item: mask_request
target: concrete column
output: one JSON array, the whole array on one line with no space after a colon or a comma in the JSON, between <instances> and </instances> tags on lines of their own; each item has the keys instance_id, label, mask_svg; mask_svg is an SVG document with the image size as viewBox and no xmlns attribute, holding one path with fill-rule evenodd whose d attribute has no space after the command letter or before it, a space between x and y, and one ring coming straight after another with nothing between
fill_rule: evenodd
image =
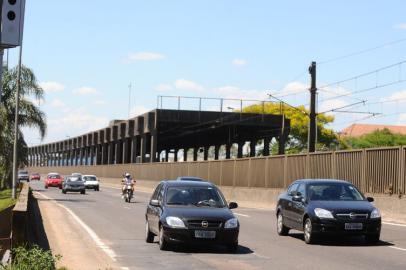
<instances>
[{"instance_id":1,"label":"concrete column","mask_svg":"<svg viewBox=\"0 0 406 270\"><path fill-rule=\"evenodd\" d=\"M238 142L237 158L242 158L243 156L243 147L245 143L246 142Z\"/></svg>"},{"instance_id":2,"label":"concrete column","mask_svg":"<svg viewBox=\"0 0 406 270\"><path fill-rule=\"evenodd\" d=\"M115 142L110 142L108 145L108 162L109 166L110 164L114 164L115 162Z\"/></svg>"},{"instance_id":3,"label":"concrete column","mask_svg":"<svg viewBox=\"0 0 406 270\"><path fill-rule=\"evenodd\" d=\"M250 157L255 157L256 153L256 148L255 150L257 140L256 142L256 140L252 140L250 143Z\"/></svg>"},{"instance_id":4,"label":"concrete column","mask_svg":"<svg viewBox=\"0 0 406 270\"><path fill-rule=\"evenodd\" d=\"M123 141L123 148L122 163L126 163L124 164L130 163L131 159L131 142L129 138L125 138Z\"/></svg>"},{"instance_id":5,"label":"concrete column","mask_svg":"<svg viewBox=\"0 0 406 270\"><path fill-rule=\"evenodd\" d=\"M131 163L135 163L137 162L137 158L139 150L139 136L135 136L130 140L132 141L131 146L132 150L131 151Z\"/></svg>"},{"instance_id":6,"label":"concrete column","mask_svg":"<svg viewBox=\"0 0 406 270\"><path fill-rule=\"evenodd\" d=\"M147 141L147 135L145 134L141 136L141 144L140 142L141 146L140 148L141 163L145 163L146 159L146 155Z\"/></svg>"},{"instance_id":7,"label":"concrete column","mask_svg":"<svg viewBox=\"0 0 406 270\"><path fill-rule=\"evenodd\" d=\"M76 162L75 161L75 149L73 149L71 150L70 161L70 166L74 166Z\"/></svg>"},{"instance_id":8,"label":"concrete column","mask_svg":"<svg viewBox=\"0 0 406 270\"><path fill-rule=\"evenodd\" d=\"M230 145L229 143L225 145L226 149L226 159L230 159L231 155L231 143Z\"/></svg>"},{"instance_id":9,"label":"concrete column","mask_svg":"<svg viewBox=\"0 0 406 270\"><path fill-rule=\"evenodd\" d=\"M220 146L219 145L215 145L214 158L216 160L220 159L219 158L219 154Z\"/></svg>"},{"instance_id":10,"label":"concrete column","mask_svg":"<svg viewBox=\"0 0 406 270\"><path fill-rule=\"evenodd\" d=\"M122 164L123 162L123 142L122 140L118 140L116 143L116 150L115 152L116 164Z\"/></svg>"},{"instance_id":11,"label":"concrete column","mask_svg":"<svg viewBox=\"0 0 406 270\"><path fill-rule=\"evenodd\" d=\"M197 161L198 157L198 152L199 148L198 147L194 147L193 150L193 161Z\"/></svg>"},{"instance_id":12,"label":"concrete column","mask_svg":"<svg viewBox=\"0 0 406 270\"><path fill-rule=\"evenodd\" d=\"M264 144L263 155L265 156L269 156L270 152L270 148L269 147L270 143L270 139L268 138L264 138Z\"/></svg>"},{"instance_id":13,"label":"concrete column","mask_svg":"<svg viewBox=\"0 0 406 270\"><path fill-rule=\"evenodd\" d=\"M188 152L188 148L184 148L183 151L184 149L183 156L183 160L186 161L187 161Z\"/></svg>"},{"instance_id":14,"label":"concrete column","mask_svg":"<svg viewBox=\"0 0 406 270\"><path fill-rule=\"evenodd\" d=\"M174 149L174 162L177 162L178 160L178 149Z\"/></svg>"},{"instance_id":15,"label":"concrete column","mask_svg":"<svg viewBox=\"0 0 406 270\"><path fill-rule=\"evenodd\" d=\"M158 133L154 132L152 133L151 134L151 148L150 153L151 159L150 157L150 162L156 162L157 146L157 134Z\"/></svg>"},{"instance_id":16,"label":"concrete column","mask_svg":"<svg viewBox=\"0 0 406 270\"><path fill-rule=\"evenodd\" d=\"M108 163L108 150L109 146L108 143L103 143L102 146L102 165L107 165Z\"/></svg>"},{"instance_id":17,"label":"concrete column","mask_svg":"<svg viewBox=\"0 0 406 270\"><path fill-rule=\"evenodd\" d=\"M209 146L205 146L204 149L204 159L205 161L209 159L208 158Z\"/></svg>"}]
</instances>

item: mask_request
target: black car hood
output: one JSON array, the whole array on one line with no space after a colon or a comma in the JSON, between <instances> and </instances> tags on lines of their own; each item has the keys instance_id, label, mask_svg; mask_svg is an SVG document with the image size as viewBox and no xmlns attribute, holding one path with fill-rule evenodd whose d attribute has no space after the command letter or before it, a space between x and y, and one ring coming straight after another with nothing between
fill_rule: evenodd
<instances>
[{"instance_id":1,"label":"black car hood","mask_svg":"<svg viewBox=\"0 0 406 270\"><path fill-rule=\"evenodd\" d=\"M218 220L227 220L234 217L233 213L227 208L199 207L192 206L188 207L173 206L169 207L168 206L165 208L166 216L173 216L188 220L193 219L202 219L211 220L209 219Z\"/></svg>"},{"instance_id":2,"label":"black car hood","mask_svg":"<svg viewBox=\"0 0 406 270\"><path fill-rule=\"evenodd\" d=\"M335 213L364 212L371 212L374 208L374 207L370 202L366 201L311 201L309 204L310 207L315 208L322 208L331 211Z\"/></svg>"}]
</instances>

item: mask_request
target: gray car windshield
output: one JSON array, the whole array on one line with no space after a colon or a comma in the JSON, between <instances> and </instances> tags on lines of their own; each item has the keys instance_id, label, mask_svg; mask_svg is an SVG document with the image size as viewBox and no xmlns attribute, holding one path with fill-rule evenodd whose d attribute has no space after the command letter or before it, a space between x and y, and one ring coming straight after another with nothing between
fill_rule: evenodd
<instances>
[{"instance_id":1,"label":"gray car windshield","mask_svg":"<svg viewBox=\"0 0 406 270\"><path fill-rule=\"evenodd\" d=\"M364 200L363 195L359 192L355 186L349 184L335 183L321 183L319 184L312 184L308 185L307 192L309 200L314 201L320 200L321 201L359 201Z\"/></svg>"},{"instance_id":2,"label":"gray car windshield","mask_svg":"<svg viewBox=\"0 0 406 270\"><path fill-rule=\"evenodd\" d=\"M69 177L68 180L68 182L82 181L80 177Z\"/></svg>"},{"instance_id":3,"label":"gray car windshield","mask_svg":"<svg viewBox=\"0 0 406 270\"><path fill-rule=\"evenodd\" d=\"M225 201L216 188L212 187L169 187L167 191L166 200L166 205L193 205L199 207L225 207L226 205Z\"/></svg>"}]
</instances>

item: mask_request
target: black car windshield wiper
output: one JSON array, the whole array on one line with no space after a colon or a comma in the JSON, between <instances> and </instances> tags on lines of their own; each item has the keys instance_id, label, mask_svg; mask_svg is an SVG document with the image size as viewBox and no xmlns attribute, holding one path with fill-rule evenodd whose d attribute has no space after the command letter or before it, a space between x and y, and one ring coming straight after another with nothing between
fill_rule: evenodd
<instances>
[{"instance_id":1,"label":"black car windshield wiper","mask_svg":"<svg viewBox=\"0 0 406 270\"><path fill-rule=\"evenodd\" d=\"M167 205L190 205L190 203L180 202L167 202Z\"/></svg>"},{"instance_id":2,"label":"black car windshield wiper","mask_svg":"<svg viewBox=\"0 0 406 270\"><path fill-rule=\"evenodd\" d=\"M202 206L217 207L219 207L219 205L217 205L217 203L213 200L204 200L200 201L194 204L194 205L199 207Z\"/></svg>"}]
</instances>

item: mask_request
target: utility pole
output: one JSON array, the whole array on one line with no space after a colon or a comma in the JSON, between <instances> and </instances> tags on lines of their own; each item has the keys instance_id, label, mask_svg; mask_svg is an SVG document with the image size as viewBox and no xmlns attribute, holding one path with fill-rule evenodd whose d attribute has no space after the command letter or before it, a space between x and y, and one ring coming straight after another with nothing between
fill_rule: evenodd
<instances>
[{"instance_id":1,"label":"utility pole","mask_svg":"<svg viewBox=\"0 0 406 270\"><path fill-rule=\"evenodd\" d=\"M316 96L317 92L316 83L316 62L313 61L310 66L309 68L309 72L311 76L310 96L310 121L309 125L308 146L308 152L315 152L316 140L316 134L317 130L316 123Z\"/></svg>"}]
</instances>

